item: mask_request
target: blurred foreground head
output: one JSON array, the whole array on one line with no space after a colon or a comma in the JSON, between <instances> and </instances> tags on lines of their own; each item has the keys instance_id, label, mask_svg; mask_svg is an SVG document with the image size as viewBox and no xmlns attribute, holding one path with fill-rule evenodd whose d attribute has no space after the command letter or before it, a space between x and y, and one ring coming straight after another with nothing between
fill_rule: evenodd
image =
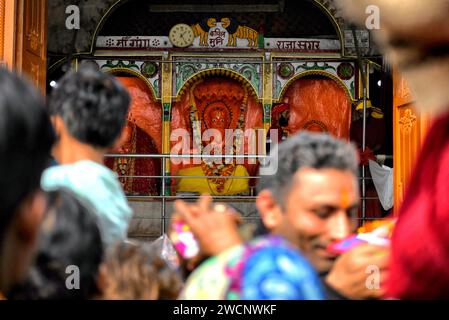
<instances>
[{"instance_id":1,"label":"blurred foreground head","mask_svg":"<svg viewBox=\"0 0 449 320\"><path fill-rule=\"evenodd\" d=\"M5 69L0 68L0 166L2 170L0 182L0 290L4 293L25 274L31 262L39 228L42 221L45 209L45 197L40 188L40 177L50 158L50 150L53 143L54 137L49 117L46 111L42 97L27 83Z\"/></svg>"},{"instance_id":2,"label":"blurred foreground head","mask_svg":"<svg viewBox=\"0 0 449 320\"><path fill-rule=\"evenodd\" d=\"M81 64L78 71L70 71L59 81L57 87L52 93L49 104L49 108L55 127L56 132L62 141L67 141L68 137L84 144L100 149L106 149L112 146L119 137L126 122L130 99L129 95L124 87L113 76L99 71L97 67L91 63L86 62ZM58 159L59 142L55 147L55 154Z\"/></svg>"},{"instance_id":3,"label":"blurred foreground head","mask_svg":"<svg viewBox=\"0 0 449 320\"><path fill-rule=\"evenodd\" d=\"M97 286L97 279L99 267L103 256L103 250L100 233L96 217L89 206L81 201L69 190L61 189L48 194L49 208L43 223L35 262L25 281L15 287L8 296L9 299L27 299L36 300L87 299L95 297L98 293Z\"/></svg>"},{"instance_id":4,"label":"blurred foreground head","mask_svg":"<svg viewBox=\"0 0 449 320\"><path fill-rule=\"evenodd\" d=\"M101 298L107 300L175 300L180 292L182 283L178 274L172 270L160 255L160 251L152 246L146 247L140 244L122 243L114 247L108 254L106 260L101 269L101 274L99 285L102 292Z\"/></svg>"},{"instance_id":5,"label":"blurred foreground head","mask_svg":"<svg viewBox=\"0 0 449 320\"><path fill-rule=\"evenodd\" d=\"M369 14L366 13L367 8L378 8L380 16L380 29L371 31L372 33L394 65L396 65L405 76L414 96L417 100L417 106L422 109L436 113L444 112L449 110L449 67L449 21L447 17L449 13L449 0L434 0L430 1L414 0L340 0L335 3L341 7L346 18L364 26Z\"/></svg>"}]
</instances>

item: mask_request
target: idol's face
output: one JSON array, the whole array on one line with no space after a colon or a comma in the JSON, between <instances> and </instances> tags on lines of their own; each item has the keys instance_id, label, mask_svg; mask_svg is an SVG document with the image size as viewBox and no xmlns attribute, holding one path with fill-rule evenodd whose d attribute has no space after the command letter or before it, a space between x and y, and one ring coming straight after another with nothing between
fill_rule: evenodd
<instances>
[{"instance_id":1,"label":"idol's face","mask_svg":"<svg viewBox=\"0 0 449 320\"><path fill-rule=\"evenodd\" d=\"M225 138L226 129L228 129L230 121L230 116L226 107L223 103L219 102L215 102L208 106L207 114L205 119L206 123L206 128L211 129L217 130L221 136L219 140L223 141Z\"/></svg>"},{"instance_id":2,"label":"idol's face","mask_svg":"<svg viewBox=\"0 0 449 320\"><path fill-rule=\"evenodd\" d=\"M223 111L219 109L217 109L211 112L212 122L212 128L216 129L223 130L226 128L226 122L225 115Z\"/></svg>"}]
</instances>

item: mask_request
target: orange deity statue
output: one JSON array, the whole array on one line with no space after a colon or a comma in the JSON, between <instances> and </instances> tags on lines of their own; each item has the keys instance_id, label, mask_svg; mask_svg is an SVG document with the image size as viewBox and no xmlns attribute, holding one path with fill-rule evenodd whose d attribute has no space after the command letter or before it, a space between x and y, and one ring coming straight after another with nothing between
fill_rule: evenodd
<instances>
[{"instance_id":1,"label":"orange deity statue","mask_svg":"<svg viewBox=\"0 0 449 320\"><path fill-rule=\"evenodd\" d=\"M229 195L249 192L248 169L242 164L238 164L235 158L223 157L221 155L229 155L242 154L243 136L236 135L234 130L244 130L247 98L247 90L240 85L232 83L213 81L204 82L192 87L191 94L190 121L193 138L194 149L199 153L216 157L203 158L200 165L181 169L178 173L182 176L187 176L177 182L177 192L195 192L200 194L207 193L214 195ZM190 176L198 176L206 178L187 178ZM227 91L225 85L230 86ZM242 177L241 179L232 177Z\"/></svg>"}]
</instances>

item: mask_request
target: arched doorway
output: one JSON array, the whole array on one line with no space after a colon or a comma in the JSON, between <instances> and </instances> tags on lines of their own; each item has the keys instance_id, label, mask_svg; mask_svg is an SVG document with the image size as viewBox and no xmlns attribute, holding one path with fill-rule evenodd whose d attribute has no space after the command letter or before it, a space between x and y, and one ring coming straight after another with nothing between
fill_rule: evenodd
<instances>
[{"instance_id":1,"label":"arched doorway","mask_svg":"<svg viewBox=\"0 0 449 320\"><path fill-rule=\"evenodd\" d=\"M195 144L194 138L198 136L204 139L204 132L209 129L215 129L225 138L225 130L232 130L263 129L263 110L261 105L250 86L244 84L244 80L239 80L224 76L215 76L213 71L210 76L200 77L195 81L191 82L172 108L171 132L175 132L184 129L188 134L189 143L187 147L190 153L202 154L200 148L207 148L209 142L199 142ZM173 180L174 191L181 192L207 193L215 195L227 195L247 193L254 183L250 178L234 179L208 178L187 178L201 176L230 176L245 177L254 176L257 171L257 161L248 159L238 162L226 163L222 166L213 164L198 158L196 162L172 163L171 174L187 177ZM255 143L255 140L250 142L248 137L231 141L231 152L237 153L242 146L244 154L252 153L250 143ZM172 150L178 144L180 140L171 140ZM222 149L220 154L229 154L229 150ZM217 125L217 121L222 123Z\"/></svg>"},{"instance_id":2,"label":"arched doorway","mask_svg":"<svg viewBox=\"0 0 449 320\"><path fill-rule=\"evenodd\" d=\"M288 87L280 100L282 104L288 106L289 112L288 126L286 128L289 134L293 134L299 131L304 130L319 132L326 132L340 138L349 140L350 127L351 121L351 101L348 94L342 86L334 80L324 76L315 75L311 75L295 79ZM279 117L273 116L274 121ZM276 112L276 106L272 109Z\"/></svg>"}]
</instances>

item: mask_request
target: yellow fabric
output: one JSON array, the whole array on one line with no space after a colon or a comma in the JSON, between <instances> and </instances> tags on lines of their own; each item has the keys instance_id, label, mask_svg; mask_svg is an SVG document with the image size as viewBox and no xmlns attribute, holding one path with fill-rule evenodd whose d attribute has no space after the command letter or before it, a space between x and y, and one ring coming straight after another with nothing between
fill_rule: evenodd
<instances>
[{"instance_id":1,"label":"yellow fabric","mask_svg":"<svg viewBox=\"0 0 449 320\"><path fill-rule=\"evenodd\" d=\"M385 116L384 115L381 109L377 108L373 108L371 114L371 116L377 119L381 119Z\"/></svg>"},{"instance_id":2,"label":"yellow fabric","mask_svg":"<svg viewBox=\"0 0 449 320\"><path fill-rule=\"evenodd\" d=\"M207 193L213 195L229 195L241 193L249 191L249 179L227 179L225 183L224 190L221 194L218 192L214 183L206 178L180 178L177 187L177 192L197 192L201 194ZM181 176L203 176L205 175L200 165L192 168L182 169L177 174ZM233 176L249 176L247 169L242 165L237 165L234 172Z\"/></svg>"},{"instance_id":3,"label":"yellow fabric","mask_svg":"<svg viewBox=\"0 0 449 320\"><path fill-rule=\"evenodd\" d=\"M363 100L361 101L357 104L356 108L357 112L359 110L363 110L364 104ZM374 107L372 105L372 104L371 100L368 99L366 103L367 107L367 109Z\"/></svg>"}]
</instances>

